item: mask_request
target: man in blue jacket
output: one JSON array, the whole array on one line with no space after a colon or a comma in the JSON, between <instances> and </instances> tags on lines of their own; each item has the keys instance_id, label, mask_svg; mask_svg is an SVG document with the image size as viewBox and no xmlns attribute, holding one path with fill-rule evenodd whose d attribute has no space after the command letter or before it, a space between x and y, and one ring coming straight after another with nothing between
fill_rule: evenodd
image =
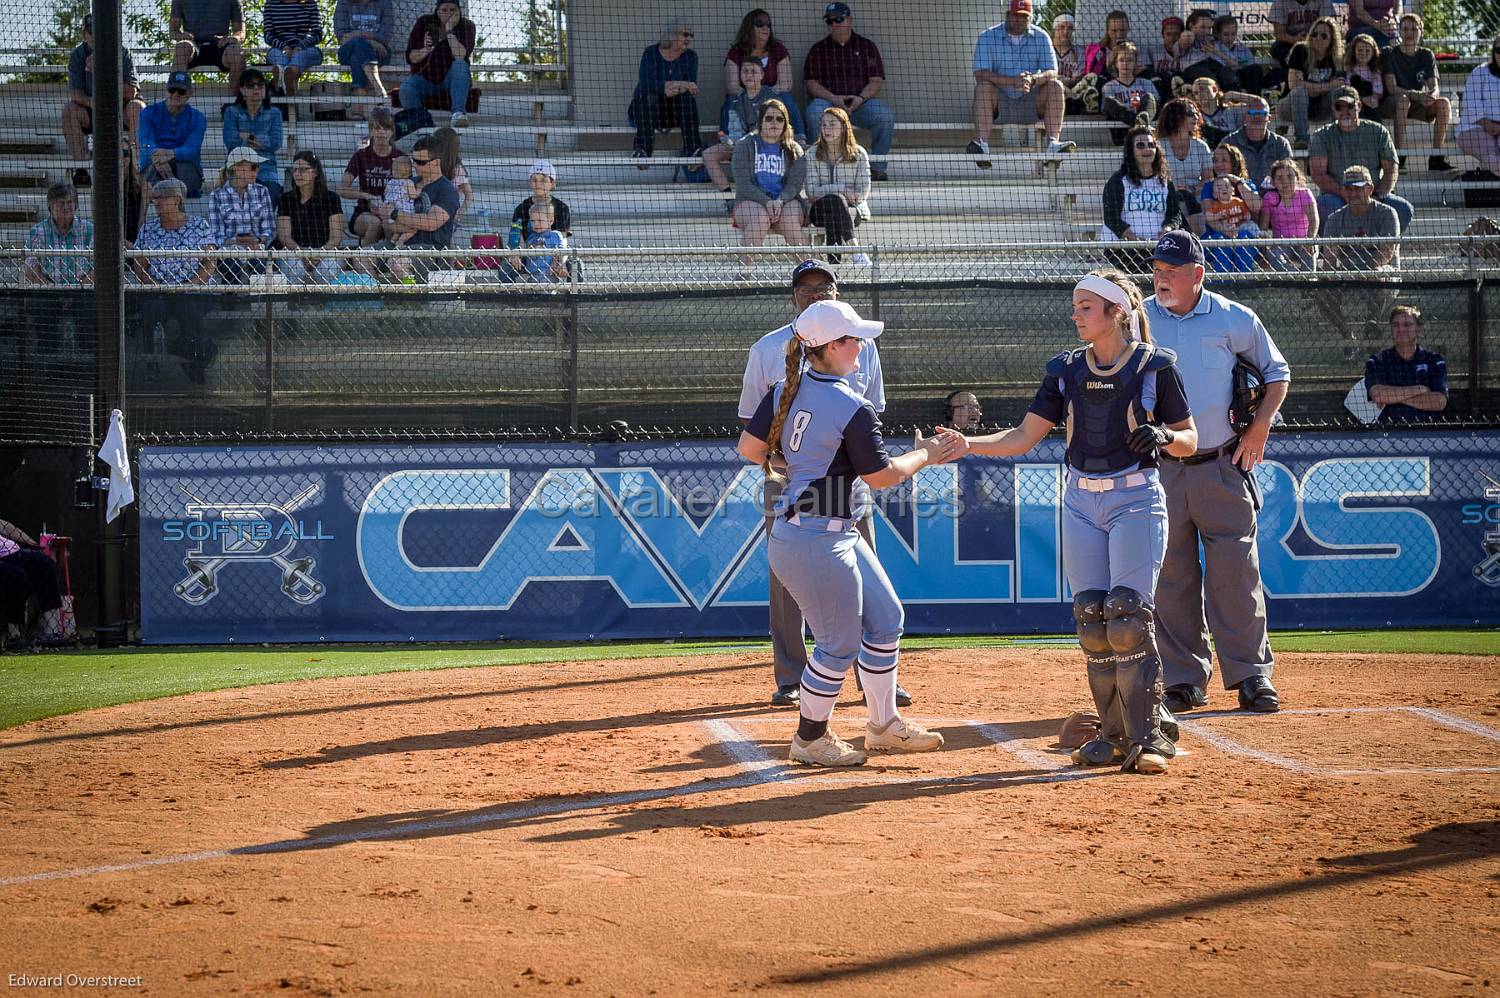
<instances>
[{"instance_id":1,"label":"man in blue jacket","mask_svg":"<svg viewBox=\"0 0 1500 998\"><path fill-rule=\"evenodd\" d=\"M143 181L148 187L158 181L174 177L187 185L189 198L200 195L203 181L201 151L206 128L206 116L190 105L193 84L190 73L176 70L168 78L166 99L148 106L141 114L139 122L140 160Z\"/></svg>"}]
</instances>

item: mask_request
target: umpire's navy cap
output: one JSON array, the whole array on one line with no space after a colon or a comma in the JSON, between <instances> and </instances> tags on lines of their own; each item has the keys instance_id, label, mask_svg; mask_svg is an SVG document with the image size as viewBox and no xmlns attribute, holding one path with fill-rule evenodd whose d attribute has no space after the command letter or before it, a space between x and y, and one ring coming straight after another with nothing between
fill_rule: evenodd
<instances>
[{"instance_id":1,"label":"umpire's navy cap","mask_svg":"<svg viewBox=\"0 0 1500 998\"><path fill-rule=\"evenodd\" d=\"M808 259L797 264L792 273L791 283L794 288L799 280L805 273L816 272L826 275L830 280L837 281L837 276L829 265L814 259Z\"/></svg>"},{"instance_id":2,"label":"umpire's navy cap","mask_svg":"<svg viewBox=\"0 0 1500 998\"><path fill-rule=\"evenodd\" d=\"M1166 231L1160 236L1151 259L1176 266L1191 264L1205 265L1204 252L1200 241L1194 234L1186 230L1179 229Z\"/></svg>"}]
</instances>

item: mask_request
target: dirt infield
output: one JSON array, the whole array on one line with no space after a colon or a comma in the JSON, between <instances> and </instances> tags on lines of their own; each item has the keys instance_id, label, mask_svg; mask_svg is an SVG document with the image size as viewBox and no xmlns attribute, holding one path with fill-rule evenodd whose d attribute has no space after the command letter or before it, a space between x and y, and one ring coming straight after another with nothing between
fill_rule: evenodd
<instances>
[{"instance_id":1,"label":"dirt infield","mask_svg":"<svg viewBox=\"0 0 1500 998\"><path fill-rule=\"evenodd\" d=\"M1282 655L1276 676L1289 711L1272 717L1241 715L1225 692L1185 724L1182 755L1162 778L1075 770L1054 747L1059 719L1087 699L1076 650L1040 648L908 653L902 679L920 698L911 716L934 720L949 739L945 752L884 760L853 773L790 769L781 763L796 713L768 709L770 670L758 656L612 662L384 675L199 694L34 723L0 734L0 977L137 976L145 993L439 994L556 991L576 995L777 992L860 994L1496 994L1500 970L1500 658ZM862 733L863 709L847 696L833 724L847 736Z\"/></svg>"}]
</instances>

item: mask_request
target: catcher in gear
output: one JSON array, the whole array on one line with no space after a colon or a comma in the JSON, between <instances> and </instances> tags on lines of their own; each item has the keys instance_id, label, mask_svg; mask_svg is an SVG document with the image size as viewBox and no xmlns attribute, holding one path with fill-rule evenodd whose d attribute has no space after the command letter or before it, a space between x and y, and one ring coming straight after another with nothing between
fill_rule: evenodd
<instances>
[{"instance_id":1,"label":"catcher in gear","mask_svg":"<svg viewBox=\"0 0 1500 998\"><path fill-rule=\"evenodd\" d=\"M1153 346L1140 292L1124 273L1097 270L1079 281L1073 293L1073 320L1083 347L1059 354L1050 361L1037 395L1020 426L985 437L966 438L972 452L1007 458L1027 453L1059 422L1067 427L1067 478L1062 526L1063 559L1074 596L1074 612L1100 728L1071 754L1078 765L1120 764L1123 770L1162 774L1174 752L1175 723L1161 710L1162 678L1155 642L1153 594L1167 539L1166 505L1156 466L1160 451L1191 455L1198 437L1172 353ZM1082 736L1087 726L1076 720L1062 734L1071 740Z\"/></svg>"}]
</instances>

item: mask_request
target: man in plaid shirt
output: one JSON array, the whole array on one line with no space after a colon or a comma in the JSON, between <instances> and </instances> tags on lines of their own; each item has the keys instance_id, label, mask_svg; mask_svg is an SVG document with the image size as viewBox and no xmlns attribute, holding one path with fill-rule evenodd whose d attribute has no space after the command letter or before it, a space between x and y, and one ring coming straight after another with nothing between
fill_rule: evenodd
<instances>
[{"instance_id":1,"label":"man in plaid shirt","mask_svg":"<svg viewBox=\"0 0 1500 998\"><path fill-rule=\"evenodd\" d=\"M76 190L71 184L59 183L49 187L47 194L47 217L32 227L27 237L27 249L33 251L48 249L91 250L93 246L93 226L88 220L77 218L78 199ZM43 284L75 285L92 283L92 259L88 256L47 255L33 252L26 259L25 277L28 283Z\"/></svg>"}]
</instances>

